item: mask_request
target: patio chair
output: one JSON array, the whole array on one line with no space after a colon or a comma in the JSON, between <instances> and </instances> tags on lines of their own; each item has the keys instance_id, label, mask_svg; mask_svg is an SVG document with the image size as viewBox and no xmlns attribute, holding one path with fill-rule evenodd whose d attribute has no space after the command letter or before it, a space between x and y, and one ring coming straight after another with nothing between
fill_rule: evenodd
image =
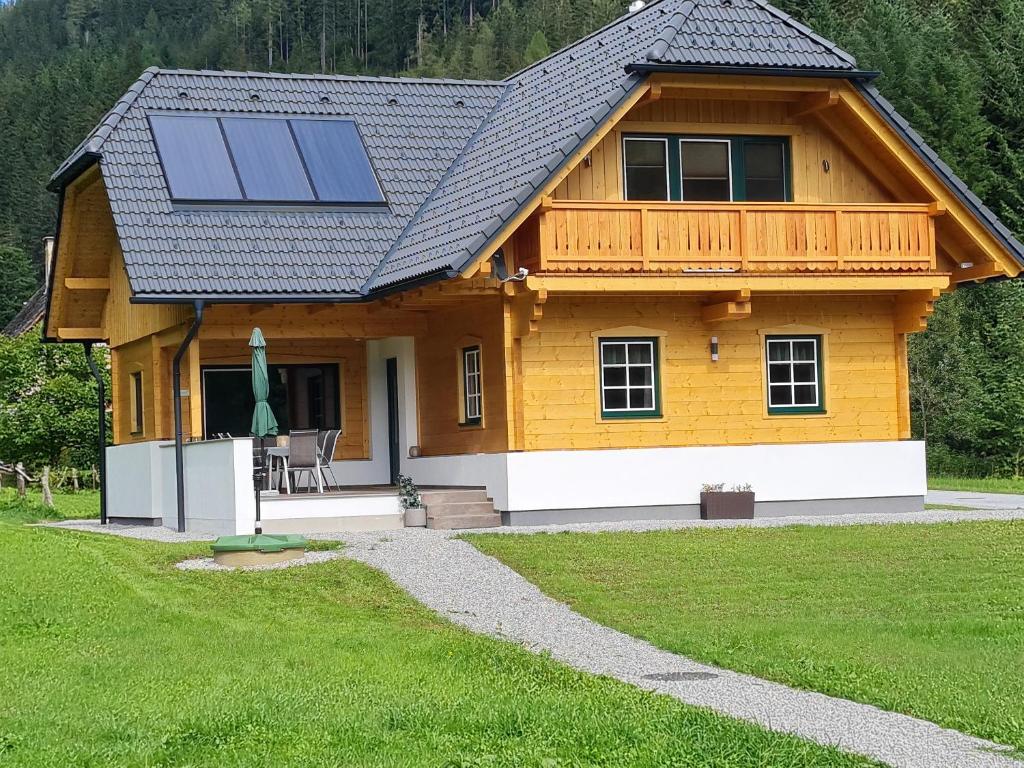
<instances>
[{"instance_id":1,"label":"patio chair","mask_svg":"<svg viewBox=\"0 0 1024 768\"><path fill-rule=\"evenodd\" d=\"M327 474L329 474L335 488L340 487L330 463L333 458L337 442L341 431L337 429L331 429L319 433L318 440L320 463L320 468L324 481L329 489L333 486L327 482Z\"/></svg>"},{"instance_id":2,"label":"patio chair","mask_svg":"<svg viewBox=\"0 0 1024 768\"><path fill-rule=\"evenodd\" d=\"M288 472L292 475L294 487L298 489L298 481L304 471L309 473L310 477L306 485L307 491L311 490L311 484L315 481L318 492L322 493L323 489L317 440L318 430L298 430L289 432Z\"/></svg>"}]
</instances>

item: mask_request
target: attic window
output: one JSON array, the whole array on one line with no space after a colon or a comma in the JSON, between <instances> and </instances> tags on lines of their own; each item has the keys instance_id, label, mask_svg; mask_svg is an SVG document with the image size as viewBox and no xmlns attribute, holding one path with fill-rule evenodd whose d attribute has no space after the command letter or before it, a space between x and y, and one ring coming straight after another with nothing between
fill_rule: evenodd
<instances>
[{"instance_id":1,"label":"attic window","mask_svg":"<svg viewBox=\"0 0 1024 768\"><path fill-rule=\"evenodd\" d=\"M219 117L191 114L161 115L149 117L166 181L173 201L184 203L230 203L381 206L385 200L355 123L344 119L292 118L245 116Z\"/></svg>"}]
</instances>

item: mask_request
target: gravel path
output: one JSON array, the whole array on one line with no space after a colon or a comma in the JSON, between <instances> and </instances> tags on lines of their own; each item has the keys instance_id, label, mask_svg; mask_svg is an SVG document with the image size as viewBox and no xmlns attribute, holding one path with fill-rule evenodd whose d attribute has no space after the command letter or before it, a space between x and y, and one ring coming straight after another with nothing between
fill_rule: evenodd
<instances>
[{"instance_id":1,"label":"gravel path","mask_svg":"<svg viewBox=\"0 0 1024 768\"><path fill-rule=\"evenodd\" d=\"M929 490L925 500L928 505L934 504L971 507L978 509L1024 509L1024 494L984 493L980 492Z\"/></svg>"},{"instance_id":2,"label":"gravel path","mask_svg":"<svg viewBox=\"0 0 1024 768\"><path fill-rule=\"evenodd\" d=\"M541 593L538 588L495 559L478 552L470 543L433 531L407 530L394 532L338 535L348 544L345 555L379 569L424 604L469 630L522 644L532 652L546 652L572 667L614 678L777 731L792 733L809 740L878 759L896 768L1020 768L1022 764L1001 753L1010 749L929 722L817 693L800 691L750 676L700 664L591 621Z\"/></svg>"}]
</instances>

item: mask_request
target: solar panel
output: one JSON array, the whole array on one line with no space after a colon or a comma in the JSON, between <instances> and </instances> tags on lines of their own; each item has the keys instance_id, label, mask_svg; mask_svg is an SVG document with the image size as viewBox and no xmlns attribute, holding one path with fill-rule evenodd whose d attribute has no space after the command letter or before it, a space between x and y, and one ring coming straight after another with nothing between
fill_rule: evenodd
<instances>
[{"instance_id":1,"label":"solar panel","mask_svg":"<svg viewBox=\"0 0 1024 768\"><path fill-rule=\"evenodd\" d=\"M222 117L190 115L154 115L149 117L172 200L193 203L241 202L271 204L377 205L386 202L355 123L348 119L311 119L262 116Z\"/></svg>"},{"instance_id":2,"label":"solar panel","mask_svg":"<svg viewBox=\"0 0 1024 768\"><path fill-rule=\"evenodd\" d=\"M319 199L323 202L346 203L384 203L384 197L373 171L355 123L349 120L325 120L291 119L291 124Z\"/></svg>"},{"instance_id":3,"label":"solar panel","mask_svg":"<svg viewBox=\"0 0 1024 768\"><path fill-rule=\"evenodd\" d=\"M194 200L240 200L242 196L237 179L216 118L208 117L159 115L150 117L159 155L172 198Z\"/></svg>"},{"instance_id":4,"label":"solar panel","mask_svg":"<svg viewBox=\"0 0 1024 768\"><path fill-rule=\"evenodd\" d=\"M315 199L290 131L287 121L279 119L245 118L222 118L221 122L246 198L251 201L276 202L311 201Z\"/></svg>"}]
</instances>

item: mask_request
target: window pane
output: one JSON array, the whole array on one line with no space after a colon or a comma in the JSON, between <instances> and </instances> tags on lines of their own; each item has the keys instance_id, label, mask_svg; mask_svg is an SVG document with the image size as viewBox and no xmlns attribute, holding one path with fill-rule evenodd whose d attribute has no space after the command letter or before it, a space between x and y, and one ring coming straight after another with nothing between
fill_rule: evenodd
<instances>
[{"instance_id":1,"label":"window pane","mask_svg":"<svg viewBox=\"0 0 1024 768\"><path fill-rule=\"evenodd\" d=\"M150 117L155 140L171 197L180 200L240 200L242 196L235 173L216 118L208 117L159 115Z\"/></svg>"},{"instance_id":2,"label":"window pane","mask_svg":"<svg viewBox=\"0 0 1024 768\"><path fill-rule=\"evenodd\" d=\"M651 345L645 343L643 344L630 344L628 348L628 355L629 363L634 364L650 364L652 361L652 349Z\"/></svg>"},{"instance_id":3,"label":"window pane","mask_svg":"<svg viewBox=\"0 0 1024 768\"><path fill-rule=\"evenodd\" d=\"M626 360L625 344L616 343L614 344L602 344L602 360L604 364L624 364Z\"/></svg>"},{"instance_id":4,"label":"window pane","mask_svg":"<svg viewBox=\"0 0 1024 768\"><path fill-rule=\"evenodd\" d=\"M247 199L257 201L313 201L314 197L286 121L282 119L242 118L223 118L222 125Z\"/></svg>"},{"instance_id":5,"label":"window pane","mask_svg":"<svg viewBox=\"0 0 1024 768\"><path fill-rule=\"evenodd\" d=\"M617 409L621 410L627 408L627 391L624 389L604 390L604 406L606 410L610 410Z\"/></svg>"},{"instance_id":6,"label":"window pane","mask_svg":"<svg viewBox=\"0 0 1024 768\"><path fill-rule=\"evenodd\" d=\"M772 385L769 389L770 397L770 405L775 406L781 406L792 405L792 391L789 385L777 386Z\"/></svg>"},{"instance_id":7,"label":"window pane","mask_svg":"<svg viewBox=\"0 0 1024 768\"><path fill-rule=\"evenodd\" d=\"M659 140L626 139L623 146L626 183L626 200L668 200L667 172L667 145L665 141Z\"/></svg>"},{"instance_id":8,"label":"window pane","mask_svg":"<svg viewBox=\"0 0 1024 768\"><path fill-rule=\"evenodd\" d=\"M810 385L798 385L794 387L795 395L795 404L800 405L813 405L817 404L817 387L812 384Z\"/></svg>"},{"instance_id":9,"label":"window pane","mask_svg":"<svg viewBox=\"0 0 1024 768\"><path fill-rule=\"evenodd\" d=\"M622 386L626 385L626 367L610 367L604 369L604 382L605 386Z\"/></svg>"},{"instance_id":10,"label":"window pane","mask_svg":"<svg viewBox=\"0 0 1024 768\"><path fill-rule=\"evenodd\" d=\"M300 150L320 201L338 203L381 203L384 199L361 138L354 122L347 120L312 120L294 119L290 121Z\"/></svg>"},{"instance_id":11,"label":"window pane","mask_svg":"<svg viewBox=\"0 0 1024 768\"><path fill-rule=\"evenodd\" d=\"M727 201L731 199L728 180L703 180L683 179L683 199L687 201Z\"/></svg>"},{"instance_id":12,"label":"window pane","mask_svg":"<svg viewBox=\"0 0 1024 768\"><path fill-rule=\"evenodd\" d=\"M745 161L745 169L748 178L771 179L782 179L784 171L783 148L781 143L772 142L766 143L748 141L744 143Z\"/></svg>"},{"instance_id":13,"label":"window pane","mask_svg":"<svg viewBox=\"0 0 1024 768\"><path fill-rule=\"evenodd\" d=\"M769 364L769 381L774 384L783 383L789 383L791 380L791 369L789 363Z\"/></svg>"},{"instance_id":14,"label":"window pane","mask_svg":"<svg viewBox=\"0 0 1024 768\"><path fill-rule=\"evenodd\" d=\"M784 361L790 359L789 342L779 342L768 340L769 361Z\"/></svg>"},{"instance_id":15,"label":"window pane","mask_svg":"<svg viewBox=\"0 0 1024 768\"><path fill-rule=\"evenodd\" d=\"M688 179L698 178L709 179L727 179L729 175L729 142L717 141L681 141L680 146L683 176Z\"/></svg>"},{"instance_id":16,"label":"window pane","mask_svg":"<svg viewBox=\"0 0 1024 768\"><path fill-rule=\"evenodd\" d=\"M797 363L793 365L793 382L814 382L816 378L816 366L812 363Z\"/></svg>"},{"instance_id":17,"label":"window pane","mask_svg":"<svg viewBox=\"0 0 1024 768\"><path fill-rule=\"evenodd\" d=\"M782 201L786 199L783 144L776 142L758 142L746 141L744 145L744 152L746 199L752 201Z\"/></svg>"},{"instance_id":18,"label":"window pane","mask_svg":"<svg viewBox=\"0 0 1024 768\"><path fill-rule=\"evenodd\" d=\"M629 370L629 384L632 386L650 386L653 384L652 375L652 368L647 365L642 367L631 367Z\"/></svg>"},{"instance_id":19,"label":"window pane","mask_svg":"<svg viewBox=\"0 0 1024 768\"><path fill-rule=\"evenodd\" d=\"M812 361L816 359L815 350L816 346L816 342L812 340L793 341L793 359L797 360Z\"/></svg>"},{"instance_id":20,"label":"window pane","mask_svg":"<svg viewBox=\"0 0 1024 768\"><path fill-rule=\"evenodd\" d=\"M653 409L653 389L649 388L643 389L634 389L630 390L629 397L630 408L639 410L642 409Z\"/></svg>"}]
</instances>

